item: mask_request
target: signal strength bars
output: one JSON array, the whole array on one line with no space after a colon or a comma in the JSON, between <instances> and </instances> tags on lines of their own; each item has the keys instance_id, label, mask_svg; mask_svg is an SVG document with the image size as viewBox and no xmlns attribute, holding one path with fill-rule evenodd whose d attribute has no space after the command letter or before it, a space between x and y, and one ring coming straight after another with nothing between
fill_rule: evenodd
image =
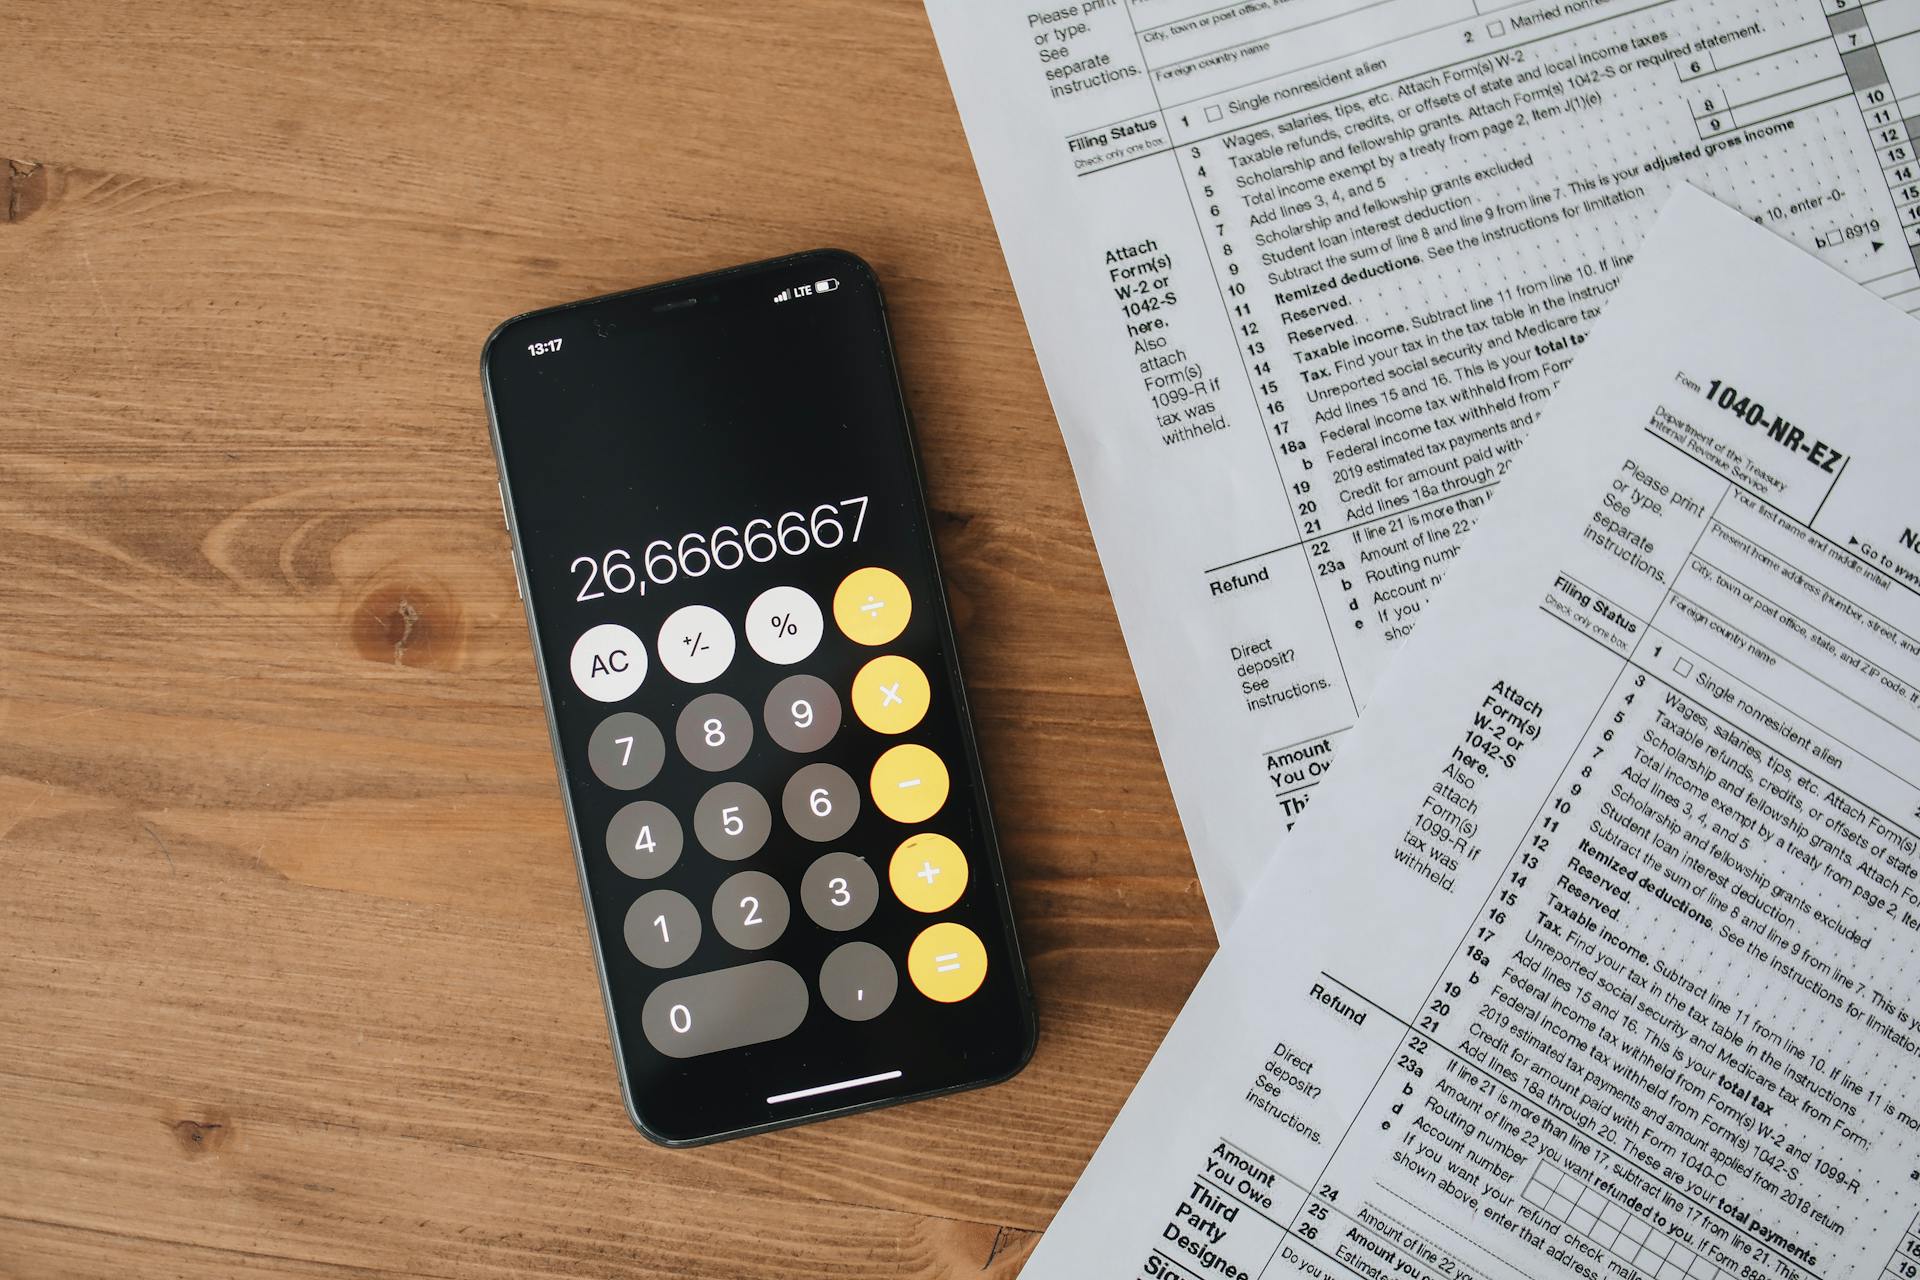
<instances>
[{"instance_id":1,"label":"signal strength bars","mask_svg":"<svg viewBox=\"0 0 1920 1280\"><path fill-rule=\"evenodd\" d=\"M840 289L840 283L837 278L826 278L807 284L799 284L783 290L774 295L773 302L781 303L814 295L832 292Z\"/></svg>"}]
</instances>

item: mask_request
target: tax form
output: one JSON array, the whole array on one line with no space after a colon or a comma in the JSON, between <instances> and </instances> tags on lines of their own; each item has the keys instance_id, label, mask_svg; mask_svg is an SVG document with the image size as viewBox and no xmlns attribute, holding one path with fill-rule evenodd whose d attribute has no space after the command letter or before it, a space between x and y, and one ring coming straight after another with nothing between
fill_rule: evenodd
<instances>
[{"instance_id":1,"label":"tax form","mask_svg":"<svg viewBox=\"0 0 1920 1280\"><path fill-rule=\"evenodd\" d=\"M1345 748L1343 761L1272 866L1024 1273L1031 1280L1098 1275L1213 1280L1290 1276L1795 1280L1914 1276L1920 1257L1920 530L1919 325L1722 205L1682 187L1557 395L1468 550Z\"/></svg>"},{"instance_id":2,"label":"tax form","mask_svg":"<svg viewBox=\"0 0 1920 1280\"><path fill-rule=\"evenodd\" d=\"M1330 765L1397 643L1409 633L1668 192L1681 179L1710 191L1900 306L1919 307L1920 0L1060 0L928 0L929 13L1065 438L1209 907L1221 928Z\"/></svg>"}]
</instances>

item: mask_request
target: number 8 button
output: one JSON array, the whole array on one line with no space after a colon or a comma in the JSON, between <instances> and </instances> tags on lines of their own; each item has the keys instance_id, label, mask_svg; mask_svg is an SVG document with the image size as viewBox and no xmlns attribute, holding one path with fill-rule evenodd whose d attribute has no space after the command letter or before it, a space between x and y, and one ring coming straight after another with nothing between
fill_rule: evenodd
<instances>
[{"instance_id":1,"label":"number 8 button","mask_svg":"<svg viewBox=\"0 0 1920 1280\"><path fill-rule=\"evenodd\" d=\"M746 708L736 699L721 693L708 693L695 698L682 710L676 725L676 742L683 756L697 767L710 773L731 769L745 757L752 740L752 725Z\"/></svg>"}]
</instances>

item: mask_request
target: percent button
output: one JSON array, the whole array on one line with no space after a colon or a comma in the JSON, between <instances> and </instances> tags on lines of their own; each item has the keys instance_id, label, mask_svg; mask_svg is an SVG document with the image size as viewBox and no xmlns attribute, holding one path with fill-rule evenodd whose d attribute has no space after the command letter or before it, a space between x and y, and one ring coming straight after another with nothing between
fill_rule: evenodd
<instances>
[{"instance_id":1,"label":"percent button","mask_svg":"<svg viewBox=\"0 0 1920 1280\"><path fill-rule=\"evenodd\" d=\"M760 594L749 607L745 627L748 640L755 653L770 663L790 666L803 660L813 653L823 635L823 614L818 604L805 590L792 586L776 586Z\"/></svg>"},{"instance_id":2,"label":"percent button","mask_svg":"<svg viewBox=\"0 0 1920 1280\"><path fill-rule=\"evenodd\" d=\"M948 797L950 785L948 770L938 755L926 747L916 744L904 744L888 749L876 762L870 775L870 790L875 804L883 814L897 822L912 824L924 822L939 811Z\"/></svg>"}]
</instances>

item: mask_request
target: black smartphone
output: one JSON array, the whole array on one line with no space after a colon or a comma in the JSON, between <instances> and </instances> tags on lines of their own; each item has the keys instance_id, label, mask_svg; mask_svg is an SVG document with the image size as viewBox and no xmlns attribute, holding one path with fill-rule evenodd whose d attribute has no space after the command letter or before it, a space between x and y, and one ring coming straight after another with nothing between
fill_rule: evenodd
<instances>
[{"instance_id":1,"label":"black smartphone","mask_svg":"<svg viewBox=\"0 0 1920 1280\"><path fill-rule=\"evenodd\" d=\"M530 313L503 323L485 343L483 377L517 577L524 598L624 1097L636 1128L668 1146L711 1141L1005 1080L1031 1057L1036 1028L878 281L859 257L824 249Z\"/></svg>"}]
</instances>

